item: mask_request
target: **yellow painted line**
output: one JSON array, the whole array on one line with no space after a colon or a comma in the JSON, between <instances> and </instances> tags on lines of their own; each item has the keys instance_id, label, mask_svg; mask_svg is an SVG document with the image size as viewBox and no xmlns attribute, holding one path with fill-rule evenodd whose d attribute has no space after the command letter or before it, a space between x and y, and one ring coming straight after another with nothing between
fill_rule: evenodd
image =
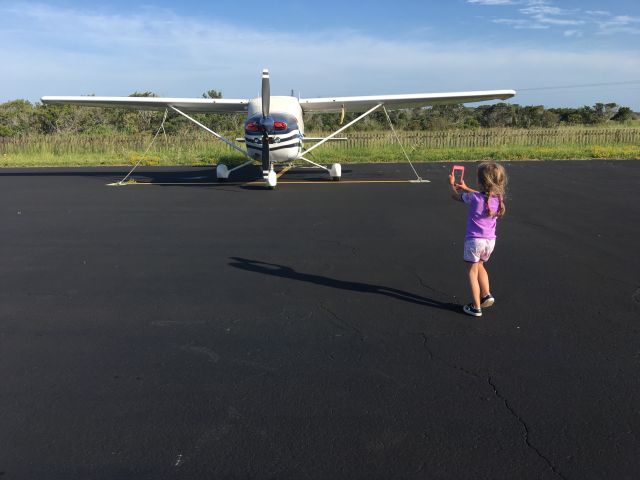
<instances>
[{"instance_id":1,"label":"yellow painted line","mask_svg":"<svg viewBox=\"0 0 640 480\"><path fill-rule=\"evenodd\" d=\"M288 166L284 168L277 174L277 177L278 179L288 171L292 168L294 167L292 166Z\"/></svg>"},{"instance_id":2,"label":"yellow painted line","mask_svg":"<svg viewBox=\"0 0 640 480\"><path fill-rule=\"evenodd\" d=\"M332 184L336 185L341 184L374 184L378 183L383 184L388 183L386 184L418 183L432 183L427 180L423 180L420 182L416 182L413 180L348 180L332 181L326 180L328 181L286 181L278 182L278 184Z\"/></svg>"}]
</instances>

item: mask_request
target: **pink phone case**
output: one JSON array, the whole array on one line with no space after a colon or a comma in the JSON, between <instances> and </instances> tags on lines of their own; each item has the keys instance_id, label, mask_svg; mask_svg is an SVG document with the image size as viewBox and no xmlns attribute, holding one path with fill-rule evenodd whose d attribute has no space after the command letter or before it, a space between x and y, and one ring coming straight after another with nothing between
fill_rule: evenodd
<instances>
[{"instance_id":1,"label":"pink phone case","mask_svg":"<svg viewBox=\"0 0 640 480\"><path fill-rule=\"evenodd\" d=\"M463 181L465 168L464 166L456 165L454 165L451 173L454 177L454 179L456 183L460 183ZM459 182L456 176L456 171L460 171L460 177Z\"/></svg>"}]
</instances>

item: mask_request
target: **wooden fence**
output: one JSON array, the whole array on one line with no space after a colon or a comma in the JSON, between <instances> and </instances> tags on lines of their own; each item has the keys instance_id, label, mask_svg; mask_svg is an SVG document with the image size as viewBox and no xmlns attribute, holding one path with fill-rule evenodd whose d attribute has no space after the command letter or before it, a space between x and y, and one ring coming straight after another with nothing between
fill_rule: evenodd
<instances>
[{"instance_id":1,"label":"wooden fence","mask_svg":"<svg viewBox=\"0 0 640 480\"><path fill-rule=\"evenodd\" d=\"M596 145L625 144L640 144L640 128L626 128L624 129L538 129L533 130L501 129L471 130L457 130L430 132L426 131L416 132L398 132L399 137L404 145L413 148L461 148L488 147L509 145L518 146ZM391 132L356 132L346 136L348 141L332 143L334 146L367 148L392 146L397 143Z\"/></svg>"},{"instance_id":2,"label":"wooden fence","mask_svg":"<svg viewBox=\"0 0 640 480\"><path fill-rule=\"evenodd\" d=\"M560 128L556 129L491 129L434 131L399 131L398 135L406 149L413 150L422 148L435 149L513 146L603 145L640 145L640 128L616 128L588 129ZM150 135L130 135L124 134L102 135L78 135L37 135L7 138L0 137L0 152L34 152L47 151L55 153L68 152L93 152L131 150L138 150L145 147L150 141ZM346 134L347 141L327 143L325 148L341 149L346 148L381 148L398 146L392 132L355 132ZM210 148L225 150L230 148L205 133L195 131L188 134L182 134L159 139L157 143L159 148L181 149ZM328 133L313 132L307 135L315 137L324 136ZM238 131L227 135L233 138L239 136Z\"/></svg>"}]
</instances>

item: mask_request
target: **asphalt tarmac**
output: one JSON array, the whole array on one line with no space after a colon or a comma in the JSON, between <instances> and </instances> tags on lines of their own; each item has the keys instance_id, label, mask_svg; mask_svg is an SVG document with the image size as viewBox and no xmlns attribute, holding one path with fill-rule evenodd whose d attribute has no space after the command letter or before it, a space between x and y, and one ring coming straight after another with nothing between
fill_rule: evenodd
<instances>
[{"instance_id":1,"label":"asphalt tarmac","mask_svg":"<svg viewBox=\"0 0 640 480\"><path fill-rule=\"evenodd\" d=\"M507 216L499 222L497 247L488 267L496 303L477 319L461 314L461 305L470 301L462 253L466 208L450 198L445 181L451 164L417 164L419 175L432 183L347 183L356 180L407 180L415 177L407 164L344 166L344 182L283 183L326 178L317 172L286 173L276 191L239 183L212 185L212 168L145 169L135 175L138 184L120 187L105 186L122 178L127 169L0 170L0 479L637 479L640 468L640 161L635 161L505 162L510 179ZM473 177L474 164L467 164L467 178Z\"/></svg>"}]
</instances>

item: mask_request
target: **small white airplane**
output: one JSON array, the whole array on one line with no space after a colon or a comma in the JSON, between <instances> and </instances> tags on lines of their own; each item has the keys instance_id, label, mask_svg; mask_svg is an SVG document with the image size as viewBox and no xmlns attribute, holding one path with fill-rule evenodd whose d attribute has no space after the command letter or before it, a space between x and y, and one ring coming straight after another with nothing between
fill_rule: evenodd
<instances>
[{"instance_id":1,"label":"small white airplane","mask_svg":"<svg viewBox=\"0 0 640 480\"><path fill-rule=\"evenodd\" d=\"M262 96L252 99L218 99L143 97L42 96L42 104L69 104L105 107L121 107L142 110L157 110L170 109L183 116L248 157L248 161L232 169L223 164L217 165L216 172L218 180L226 180L232 172L261 160L263 177L267 188L274 188L278 181L273 165L290 163L301 160L327 171L333 180L339 180L341 176L341 164L336 164L326 167L309 160L306 155L326 142L334 139L338 134L382 107L385 111L445 104L457 104L511 98L517 93L513 90L509 90L369 96L310 98L305 99L292 96L271 96L269 70L262 71ZM247 113L245 124L245 149L203 125L186 113L194 113ZM327 137L310 139L304 136L303 113L320 112L342 112L342 119L347 111L362 114ZM305 140L316 143L305 151L303 144Z\"/></svg>"}]
</instances>

